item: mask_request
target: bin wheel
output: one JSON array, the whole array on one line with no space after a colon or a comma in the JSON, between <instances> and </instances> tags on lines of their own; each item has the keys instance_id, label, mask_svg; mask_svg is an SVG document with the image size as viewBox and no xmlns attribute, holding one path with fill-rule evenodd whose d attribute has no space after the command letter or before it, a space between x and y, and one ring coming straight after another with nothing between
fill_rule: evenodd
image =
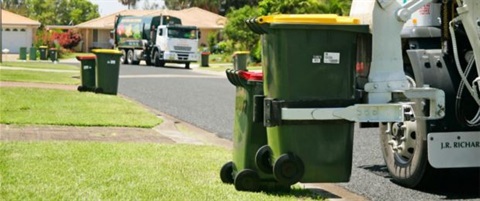
<instances>
[{"instance_id":1,"label":"bin wheel","mask_svg":"<svg viewBox=\"0 0 480 201\"><path fill-rule=\"evenodd\" d=\"M220 177L223 183L229 184L233 184L234 183L233 172L233 162L231 161L223 165L220 171Z\"/></svg>"},{"instance_id":2,"label":"bin wheel","mask_svg":"<svg viewBox=\"0 0 480 201\"><path fill-rule=\"evenodd\" d=\"M255 163L257 168L261 171L265 173L270 174L273 172L273 168L271 164L271 160L272 152L271 148L267 145L263 145L265 146L260 147L256 153L255 158Z\"/></svg>"},{"instance_id":3,"label":"bin wheel","mask_svg":"<svg viewBox=\"0 0 480 201\"><path fill-rule=\"evenodd\" d=\"M235 189L239 191L245 191L256 192L260 191L260 179L258 174L254 171L250 169L245 169L241 171L236 175L234 182Z\"/></svg>"},{"instance_id":4,"label":"bin wheel","mask_svg":"<svg viewBox=\"0 0 480 201\"><path fill-rule=\"evenodd\" d=\"M274 166L273 167L273 173L275 178L279 183L284 184L292 185L300 181L300 180L303 176L304 172L304 165L300 158L296 157L294 154L288 153L289 154L284 154L279 157L275 162Z\"/></svg>"},{"instance_id":5,"label":"bin wheel","mask_svg":"<svg viewBox=\"0 0 480 201\"><path fill-rule=\"evenodd\" d=\"M83 92L86 91L86 87L82 86L78 86L77 89L79 92Z\"/></svg>"},{"instance_id":6,"label":"bin wheel","mask_svg":"<svg viewBox=\"0 0 480 201\"><path fill-rule=\"evenodd\" d=\"M103 89L101 88L95 88L94 91L96 93L102 93L103 91Z\"/></svg>"}]
</instances>

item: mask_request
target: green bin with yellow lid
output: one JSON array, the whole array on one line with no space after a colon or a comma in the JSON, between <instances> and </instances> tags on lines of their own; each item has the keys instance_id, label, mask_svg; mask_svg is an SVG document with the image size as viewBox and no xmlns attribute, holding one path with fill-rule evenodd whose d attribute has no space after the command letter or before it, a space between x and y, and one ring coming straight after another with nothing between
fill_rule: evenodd
<instances>
[{"instance_id":1,"label":"green bin with yellow lid","mask_svg":"<svg viewBox=\"0 0 480 201\"><path fill-rule=\"evenodd\" d=\"M117 50L107 49L96 49L92 51L96 56L95 81L95 87L94 91L97 93L116 95L118 90L119 73L120 63L120 57L122 56L122 52Z\"/></svg>"},{"instance_id":2,"label":"green bin with yellow lid","mask_svg":"<svg viewBox=\"0 0 480 201\"><path fill-rule=\"evenodd\" d=\"M253 18L246 21L251 30L261 35L262 47L262 65L264 76L264 124L267 128L268 145L271 151L271 156L264 164L269 164L272 168L275 179L282 183L291 184L298 182L348 182L351 174L354 122L343 120L314 121L310 120L283 120L281 116L282 109L295 108L322 108L345 107L355 104L357 100L355 90L355 68L357 53L357 40L360 36L369 34L369 25L361 25L359 19L339 16L332 14L311 14L289 15L283 14Z\"/></svg>"}]
</instances>

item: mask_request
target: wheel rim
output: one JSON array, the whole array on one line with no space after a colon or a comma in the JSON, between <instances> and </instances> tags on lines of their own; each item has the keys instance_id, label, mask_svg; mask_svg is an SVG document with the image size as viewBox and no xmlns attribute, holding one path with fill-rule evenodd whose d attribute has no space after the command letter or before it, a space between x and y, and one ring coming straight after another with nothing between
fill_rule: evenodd
<instances>
[{"instance_id":1,"label":"wheel rim","mask_svg":"<svg viewBox=\"0 0 480 201\"><path fill-rule=\"evenodd\" d=\"M120 59L121 63L125 63L126 59L126 54L125 50L122 50L122 57Z\"/></svg>"},{"instance_id":2,"label":"wheel rim","mask_svg":"<svg viewBox=\"0 0 480 201\"><path fill-rule=\"evenodd\" d=\"M128 63L132 63L133 59L133 51L129 50L128 52L128 56L127 57Z\"/></svg>"},{"instance_id":3,"label":"wheel rim","mask_svg":"<svg viewBox=\"0 0 480 201\"><path fill-rule=\"evenodd\" d=\"M387 131L388 137L388 143L392 152L395 156L397 162L407 164L414 157L415 151L415 147L417 146L418 140L416 121L407 121L409 122L391 123L389 125L389 131Z\"/></svg>"}]
</instances>

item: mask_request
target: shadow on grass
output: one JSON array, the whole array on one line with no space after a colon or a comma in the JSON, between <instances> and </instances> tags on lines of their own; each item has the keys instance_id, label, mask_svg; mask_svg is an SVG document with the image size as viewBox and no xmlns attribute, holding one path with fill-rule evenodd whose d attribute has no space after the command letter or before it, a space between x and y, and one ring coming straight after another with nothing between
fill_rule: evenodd
<instances>
[{"instance_id":1,"label":"shadow on grass","mask_svg":"<svg viewBox=\"0 0 480 201\"><path fill-rule=\"evenodd\" d=\"M294 196L300 199L304 199L308 198L316 200L321 200L335 198L339 198L339 197L335 195L320 189L315 189L311 188L303 189L292 187L293 188L289 191L272 191L264 192L267 194L280 197L289 197Z\"/></svg>"}]
</instances>

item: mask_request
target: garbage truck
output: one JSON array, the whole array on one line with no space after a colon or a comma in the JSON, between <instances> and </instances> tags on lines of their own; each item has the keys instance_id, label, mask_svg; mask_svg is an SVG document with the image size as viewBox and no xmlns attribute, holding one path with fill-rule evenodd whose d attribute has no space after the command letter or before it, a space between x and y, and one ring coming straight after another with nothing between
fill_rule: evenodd
<instances>
[{"instance_id":1,"label":"garbage truck","mask_svg":"<svg viewBox=\"0 0 480 201\"><path fill-rule=\"evenodd\" d=\"M200 32L198 28L194 26L184 26L179 18L167 15L143 16L118 15L115 20L114 31L115 46L122 52L121 63L128 64L138 65L143 59L147 65L151 65L163 67L167 63L176 63L185 64L185 68L190 68L190 63L198 61L199 57L198 44L200 36Z\"/></svg>"},{"instance_id":2,"label":"garbage truck","mask_svg":"<svg viewBox=\"0 0 480 201\"><path fill-rule=\"evenodd\" d=\"M358 17L371 28L371 38L364 38L367 45L363 45L356 68L358 81L364 80L357 85L365 95L363 101L372 108L356 114L378 116L378 120L362 121L365 127L371 126L371 121L380 128L379 134L384 161L392 178L396 183L412 188L430 185L435 177L440 178L445 170L462 168L470 177L479 179L480 161L480 0L395 0L391 1L355 0L352 3L351 17ZM388 113L386 109L372 110L374 104L400 104L402 120L387 120Z\"/></svg>"},{"instance_id":3,"label":"garbage truck","mask_svg":"<svg viewBox=\"0 0 480 201\"><path fill-rule=\"evenodd\" d=\"M272 126L271 130L291 124L296 121L315 121L327 123L337 120L345 120L359 123L360 127L378 127L382 153L388 171L393 181L405 187L418 188L428 186L452 170L461 170L462 174L467 174L478 183L480 168L480 1L476 0L353 0L349 17L360 19L360 23L369 25L370 33L360 35L355 44L357 61L353 67L355 80L355 104L345 106L299 107L286 101L277 99L265 101L265 126ZM312 62L339 66L351 54L344 54L335 49L334 54L328 51L313 57ZM304 168L301 164L309 163L293 153L288 162L299 174L291 171L290 175L301 175L290 182L301 181ZM267 76L265 82L275 81L277 77ZM331 85L314 85L316 90L323 87L331 87ZM350 79L351 74L344 74L343 79ZM344 90L336 89L340 95ZM330 134L336 136L340 133L336 132ZM276 122L273 126L266 123ZM275 171L276 161L273 165Z\"/></svg>"}]
</instances>

